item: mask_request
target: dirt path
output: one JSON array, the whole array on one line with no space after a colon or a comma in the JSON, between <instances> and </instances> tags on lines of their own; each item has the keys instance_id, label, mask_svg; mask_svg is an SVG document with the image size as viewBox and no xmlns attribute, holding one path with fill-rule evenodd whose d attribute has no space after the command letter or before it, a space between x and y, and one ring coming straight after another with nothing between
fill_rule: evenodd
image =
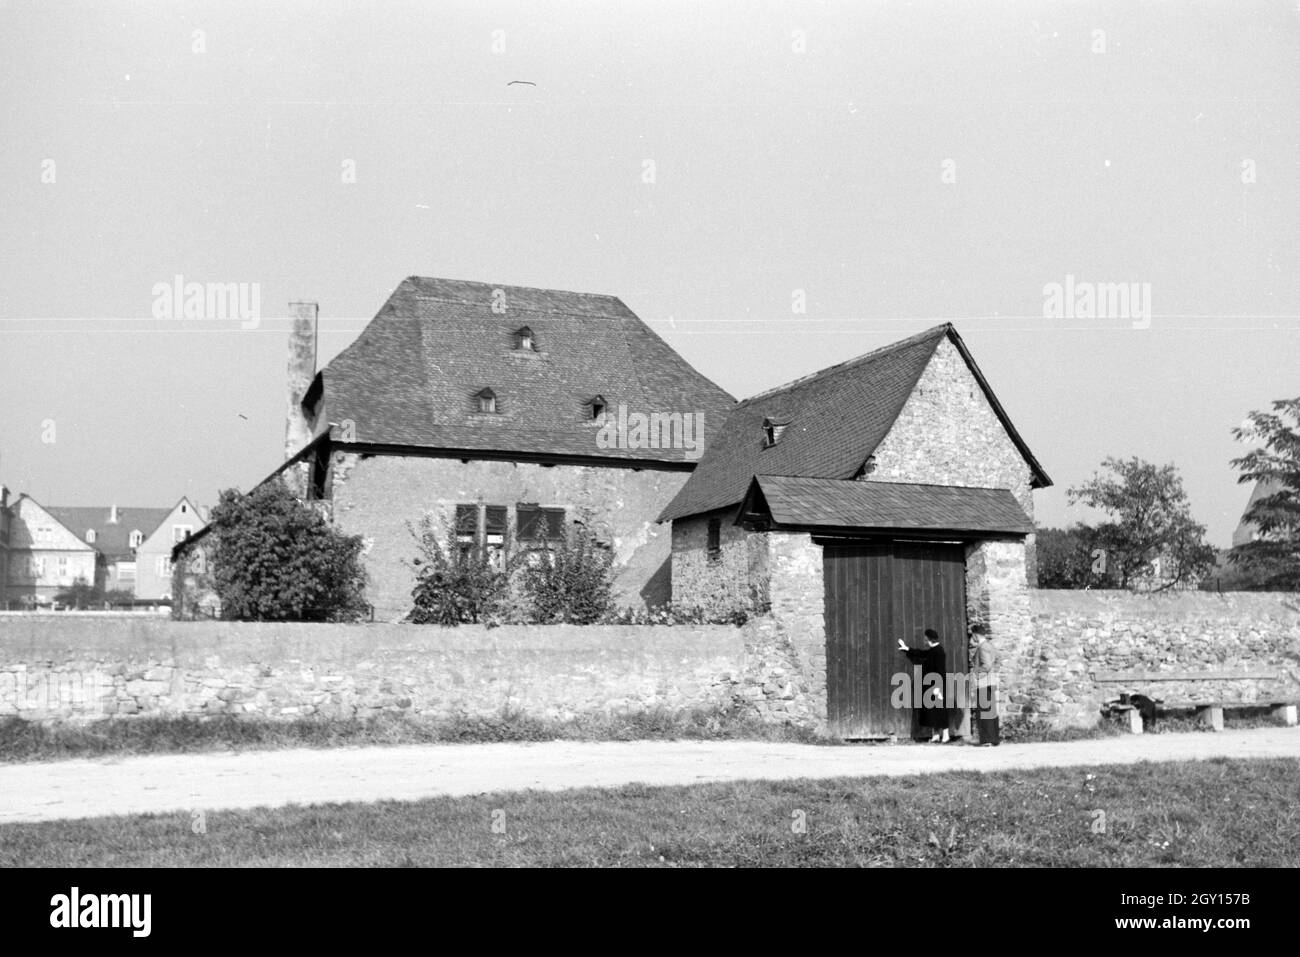
<instances>
[{"instance_id":1,"label":"dirt path","mask_svg":"<svg viewBox=\"0 0 1300 957\"><path fill-rule=\"evenodd\" d=\"M610 787L633 783L672 785L716 781L914 774L962 770L996 770L1050 766L1079 766L1224 757L1300 758L1300 727L1241 731L1148 735L1063 743L1003 745L999 748L929 745L833 747L758 742L651 742L434 745L152 756L0 765L0 823L78 818L125 814L381 800L407 800L525 789L556 790L578 787Z\"/></svg>"}]
</instances>

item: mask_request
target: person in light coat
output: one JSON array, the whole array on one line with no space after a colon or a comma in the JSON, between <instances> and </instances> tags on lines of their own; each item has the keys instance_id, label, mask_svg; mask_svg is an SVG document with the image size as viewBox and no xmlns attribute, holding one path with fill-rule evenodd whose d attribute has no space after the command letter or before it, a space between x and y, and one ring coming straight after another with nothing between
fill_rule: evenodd
<instances>
[{"instance_id":1,"label":"person in light coat","mask_svg":"<svg viewBox=\"0 0 1300 957\"><path fill-rule=\"evenodd\" d=\"M1001 742L999 737L997 654L986 625L972 626L972 638L975 644L975 671L977 728L980 746L996 746Z\"/></svg>"}]
</instances>

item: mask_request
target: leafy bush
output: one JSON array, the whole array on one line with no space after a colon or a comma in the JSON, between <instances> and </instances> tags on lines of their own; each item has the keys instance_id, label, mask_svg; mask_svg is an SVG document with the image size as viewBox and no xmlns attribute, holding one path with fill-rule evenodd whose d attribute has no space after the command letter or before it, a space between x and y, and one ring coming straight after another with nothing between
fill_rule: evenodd
<instances>
[{"instance_id":1,"label":"leafy bush","mask_svg":"<svg viewBox=\"0 0 1300 957\"><path fill-rule=\"evenodd\" d=\"M675 603L669 603L647 608L622 608L613 610L602 620L606 623L628 625L671 625L724 624L743 625L752 618L762 614L765 610L737 605L732 607L707 609L696 605L689 606Z\"/></svg>"},{"instance_id":2,"label":"leafy bush","mask_svg":"<svg viewBox=\"0 0 1300 957\"><path fill-rule=\"evenodd\" d=\"M599 546L584 526L577 526L570 535L553 542L544 543L549 547L530 553L523 572L523 590L531 606L531 618L538 623L562 622L588 624L604 621L611 614L613 606L612 556L608 550Z\"/></svg>"},{"instance_id":3,"label":"leafy bush","mask_svg":"<svg viewBox=\"0 0 1300 957\"><path fill-rule=\"evenodd\" d=\"M439 530L427 514L417 526L407 525L418 544L419 554L412 562L417 581L412 593L413 607L406 619L414 623L453 626L465 623L477 623L498 617L508 602L511 574L518 561L508 559L503 568L494 567L486 550L480 546L462 547L450 526Z\"/></svg>"},{"instance_id":4,"label":"leafy bush","mask_svg":"<svg viewBox=\"0 0 1300 957\"><path fill-rule=\"evenodd\" d=\"M106 603L112 605L132 604L134 593L121 589L104 590L99 584L92 585L80 577L71 586L55 595L53 599L54 603L78 609L102 608Z\"/></svg>"},{"instance_id":5,"label":"leafy bush","mask_svg":"<svg viewBox=\"0 0 1300 957\"><path fill-rule=\"evenodd\" d=\"M211 518L211 576L224 619L274 621L355 621L369 609L364 600L364 571L360 565L361 537L344 535L328 523L316 509L302 503L279 481L269 481L245 495L232 488L222 492Z\"/></svg>"}]
</instances>

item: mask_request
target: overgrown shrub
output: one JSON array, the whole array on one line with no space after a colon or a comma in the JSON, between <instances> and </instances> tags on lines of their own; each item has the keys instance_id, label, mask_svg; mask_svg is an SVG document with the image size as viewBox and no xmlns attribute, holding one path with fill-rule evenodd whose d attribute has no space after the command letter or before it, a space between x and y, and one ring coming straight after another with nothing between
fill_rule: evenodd
<instances>
[{"instance_id":1,"label":"overgrown shrub","mask_svg":"<svg viewBox=\"0 0 1300 957\"><path fill-rule=\"evenodd\" d=\"M606 620L613 610L613 585L612 556L608 549L600 547L584 526L576 526L569 535L553 542L544 542L545 548L530 553L523 569L522 587L530 606L530 617L537 623L566 622L580 624L591 624Z\"/></svg>"},{"instance_id":2,"label":"overgrown shrub","mask_svg":"<svg viewBox=\"0 0 1300 957\"><path fill-rule=\"evenodd\" d=\"M419 554L411 563L417 580L412 593L413 607L406 619L414 623L452 626L464 623L477 623L497 618L508 602L511 576L519 559L508 559L502 568L494 567L487 550L477 545L463 545L450 527L438 528L431 516L425 515L418 526L407 525L417 542Z\"/></svg>"},{"instance_id":3,"label":"overgrown shrub","mask_svg":"<svg viewBox=\"0 0 1300 957\"><path fill-rule=\"evenodd\" d=\"M211 517L212 579L224 619L274 621L346 621L359 619L369 608L364 599L365 574L360 563L362 544L360 536L347 536L335 528L315 509L299 501L281 482L269 481L244 495L233 488L223 491Z\"/></svg>"}]
</instances>

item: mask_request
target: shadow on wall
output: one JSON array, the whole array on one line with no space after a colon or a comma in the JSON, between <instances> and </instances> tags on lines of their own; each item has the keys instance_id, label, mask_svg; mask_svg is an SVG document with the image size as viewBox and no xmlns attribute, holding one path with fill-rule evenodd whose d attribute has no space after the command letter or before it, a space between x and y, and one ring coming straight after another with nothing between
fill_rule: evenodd
<instances>
[{"instance_id":1,"label":"shadow on wall","mask_svg":"<svg viewBox=\"0 0 1300 957\"><path fill-rule=\"evenodd\" d=\"M647 608L652 608L666 604L671 600L671 556L664 560L639 591L640 596Z\"/></svg>"}]
</instances>

